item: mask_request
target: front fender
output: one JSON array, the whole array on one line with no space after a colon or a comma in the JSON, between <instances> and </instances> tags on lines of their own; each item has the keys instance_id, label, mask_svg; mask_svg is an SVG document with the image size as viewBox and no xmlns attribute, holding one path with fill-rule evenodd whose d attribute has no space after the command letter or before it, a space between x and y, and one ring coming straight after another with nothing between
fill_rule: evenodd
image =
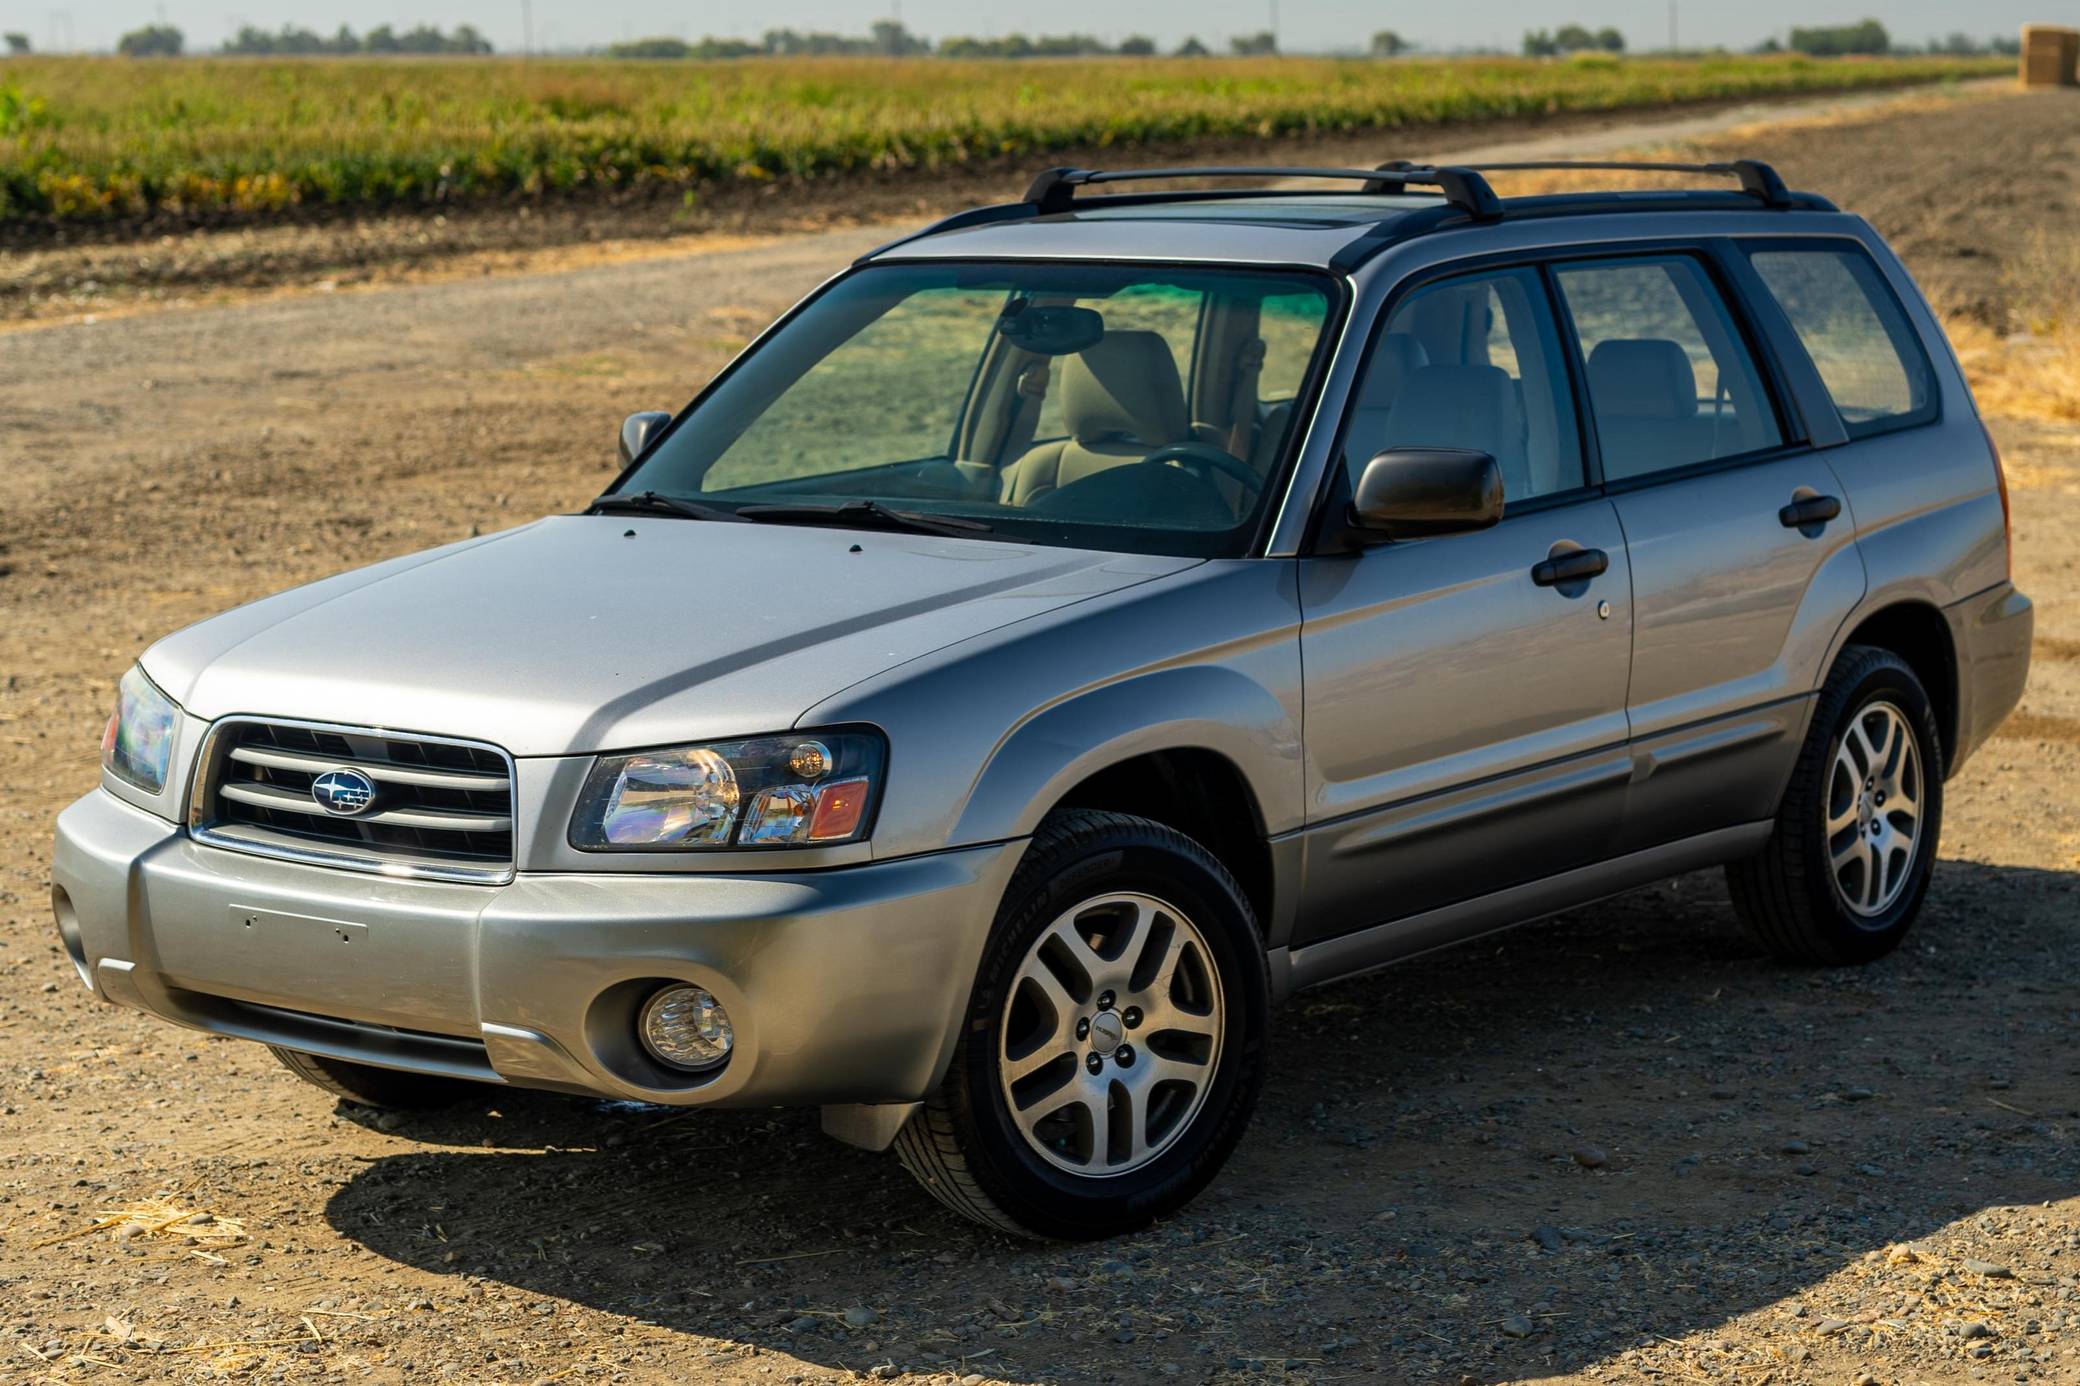
<instances>
[{"instance_id":1,"label":"front fender","mask_svg":"<svg viewBox=\"0 0 2080 1386\"><path fill-rule=\"evenodd\" d=\"M1288 820L1304 789L1300 728L1274 693L1237 670L1212 664L1154 670L1097 688L1035 713L1008 733L985 764L955 826L955 842L986 842L1030 835L1054 805L1082 780L1113 765L1153 751L1207 749L1230 761L1252 788L1266 832L1275 835L1299 825Z\"/></svg>"}]
</instances>

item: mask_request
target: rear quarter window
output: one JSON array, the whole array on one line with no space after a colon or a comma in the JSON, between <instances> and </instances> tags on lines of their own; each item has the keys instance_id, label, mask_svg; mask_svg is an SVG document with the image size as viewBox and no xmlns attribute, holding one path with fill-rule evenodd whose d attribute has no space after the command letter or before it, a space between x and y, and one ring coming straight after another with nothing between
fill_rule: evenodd
<instances>
[{"instance_id":1,"label":"rear quarter window","mask_svg":"<svg viewBox=\"0 0 2080 1386\"><path fill-rule=\"evenodd\" d=\"M1857 249L1780 246L1750 251L1752 265L1798 335L1828 391L1850 437L1859 437L1931 420L1936 414L1936 390L1932 367L1896 296L1870 259Z\"/></svg>"}]
</instances>

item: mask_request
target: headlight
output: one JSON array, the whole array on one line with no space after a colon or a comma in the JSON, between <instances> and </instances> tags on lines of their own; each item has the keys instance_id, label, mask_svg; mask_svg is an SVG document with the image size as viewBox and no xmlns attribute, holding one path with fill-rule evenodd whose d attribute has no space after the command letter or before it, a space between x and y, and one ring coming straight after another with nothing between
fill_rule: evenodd
<instances>
[{"instance_id":1,"label":"headlight","mask_svg":"<svg viewBox=\"0 0 2080 1386\"><path fill-rule=\"evenodd\" d=\"M598 757L584 783L569 834L573 847L591 851L671 851L834 845L863 837L885 757L879 734L853 731L777 736Z\"/></svg>"},{"instance_id":2,"label":"headlight","mask_svg":"<svg viewBox=\"0 0 2080 1386\"><path fill-rule=\"evenodd\" d=\"M102 764L106 770L149 794L159 794L165 785L179 710L176 704L153 684L138 666L133 665L119 683L116 709L107 723L102 746Z\"/></svg>"}]
</instances>

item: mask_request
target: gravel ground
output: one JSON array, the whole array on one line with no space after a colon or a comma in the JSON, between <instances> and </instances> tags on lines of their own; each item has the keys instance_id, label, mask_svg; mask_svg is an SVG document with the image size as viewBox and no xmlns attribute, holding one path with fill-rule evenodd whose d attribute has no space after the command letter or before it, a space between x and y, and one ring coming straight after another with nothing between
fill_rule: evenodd
<instances>
[{"instance_id":1,"label":"gravel ground","mask_svg":"<svg viewBox=\"0 0 2080 1386\"><path fill-rule=\"evenodd\" d=\"M2080 427L2018 418L1995 421L2016 487L2018 581L2039 601L2038 661L2024 709L1951 785L1943 860L1923 923L1899 955L1865 971L1803 971L1769 963L1737 929L1716 876L1688 877L1475 946L1300 997L1277 1017L1267 1099L1229 1170L1193 1208L1142 1235L1083 1249L1012 1244L945 1215L890 1162L821 1139L812 1113L683 1113L507 1092L442 1117L370 1118L297 1083L254 1046L181 1032L92 1001L54 943L45 900L51 815L93 782L94 745L115 676L155 635L230 604L361 561L575 506L604 483L621 414L678 400L789 300L882 232L862 227L661 258L153 313L0 335L0 1028L0 1380L818 1382L858 1373L972 1381L1212 1380L1897 1382L2080 1381L2080 983L2080 795ZM1985 189L2017 158L2072 171L2080 102L2011 98L1750 140L1801 182L1870 211L1942 292L2000 294L1976 262L2036 230ZM1894 187L1877 154L1905 147L1932 173ZM2057 172L2039 195L2063 199L2080 172Z\"/></svg>"}]
</instances>

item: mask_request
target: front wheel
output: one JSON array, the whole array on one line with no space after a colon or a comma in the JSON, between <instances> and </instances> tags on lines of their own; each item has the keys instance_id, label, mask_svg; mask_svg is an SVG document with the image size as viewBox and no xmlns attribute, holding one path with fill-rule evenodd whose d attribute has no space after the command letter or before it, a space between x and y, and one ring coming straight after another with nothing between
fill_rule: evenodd
<instances>
[{"instance_id":1,"label":"front wheel","mask_svg":"<svg viewBox=\"0 0 2080 1386\"><path fill-rule=\"evenodd\" d=\"M1766 947L1785 960L1834 966L1872 961L1897 947L1918 914L1927 891L1939 841L1943 787L1943 752L1929 697L1909 665L1887 649L1851 646L1842 654L1819 696L1806 741L1779 810L1773 835L1761 854L1727 868L1728 889L1737 912Z\"/></svg>"},{"instance_id":2,"label":"front wheel","mask_svg":"<svg viewBox=\"0 0 2080 1386\"><path fill-rule=\"evenodd\" d=\"M1079 1241L1127 1232L1186 1203L1214 1177L1246 1127L1262 1082L1269 991L1263 949L1248 905L1230 874L1201 845L1151 820L1080 810L1050 819L1036 835L999 910L947 1080L899 1134L895 1148L904 1165L943 1203L976 1221L1016 1234Z\"/></svg>"}]
</instances>

